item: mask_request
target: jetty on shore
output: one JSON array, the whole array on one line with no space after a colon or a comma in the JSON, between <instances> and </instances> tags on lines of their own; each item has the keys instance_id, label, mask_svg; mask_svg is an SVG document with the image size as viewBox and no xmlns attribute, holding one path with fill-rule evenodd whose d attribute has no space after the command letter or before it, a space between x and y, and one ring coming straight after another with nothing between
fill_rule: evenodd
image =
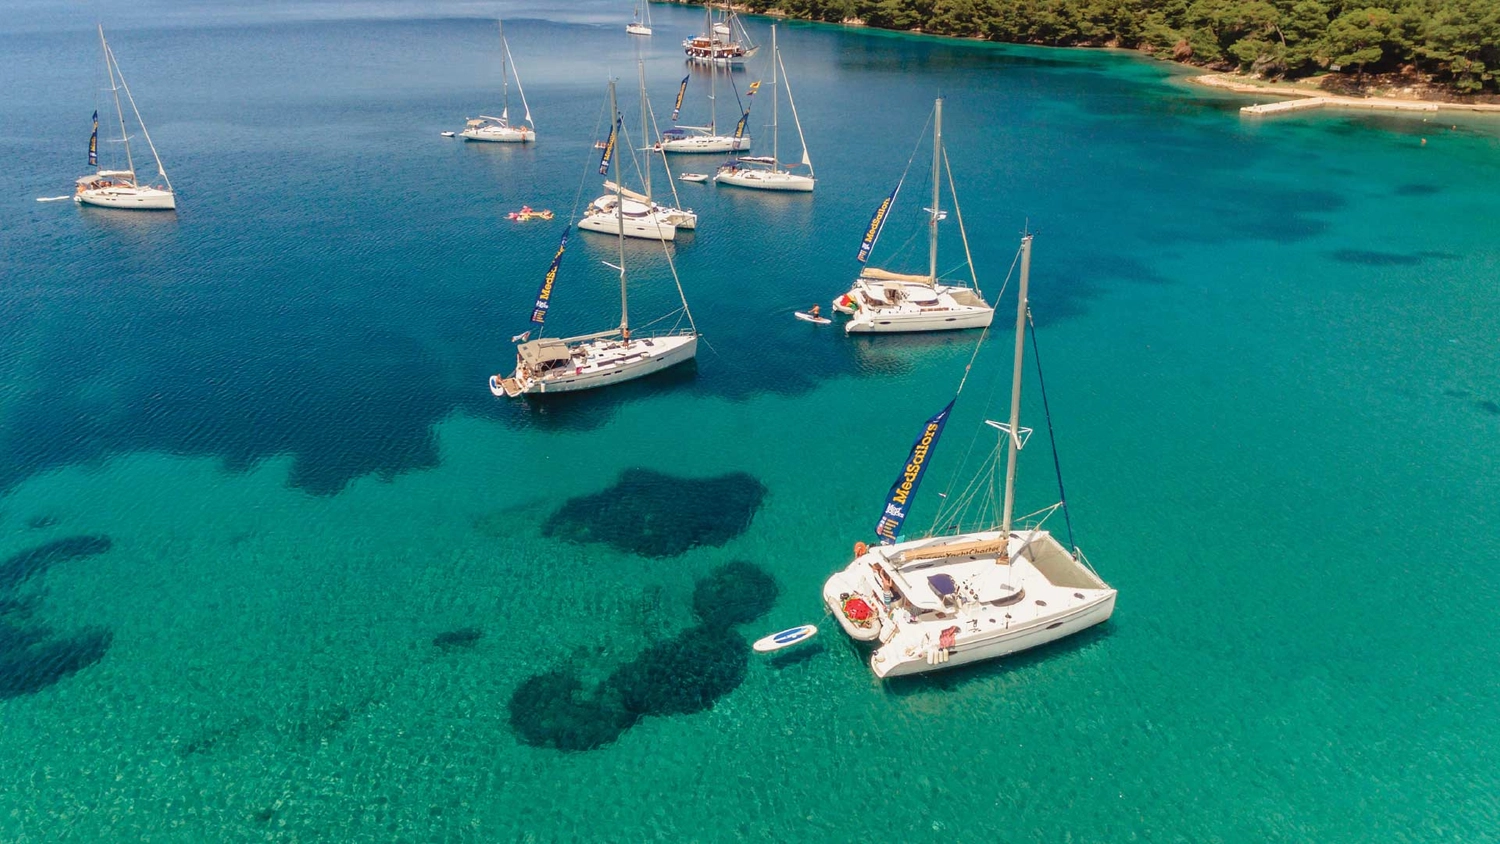
<instances>
[{"instance_id":1,"label":"jetty on shore","mask_svg":"<svg viewBox=\"0 0 1500 844\"><path fill-rule=\"evenodd\" d=\"M1422 113L1432 113L1444 109L1483 112L1500 112L1500 104L1478 103L1454 103L1415 99L1401 99L1389 97L1353 97L1325 93L1317 89L1265 82L1230 74L1206 74L1192 77L1191 82L1244 94L1257 94L1288 98L1268 103L1259 103L1242 107L1240 111L1243 116L1267 116L1325 108L1356 109Z\"/></svg>"}]
</instances>

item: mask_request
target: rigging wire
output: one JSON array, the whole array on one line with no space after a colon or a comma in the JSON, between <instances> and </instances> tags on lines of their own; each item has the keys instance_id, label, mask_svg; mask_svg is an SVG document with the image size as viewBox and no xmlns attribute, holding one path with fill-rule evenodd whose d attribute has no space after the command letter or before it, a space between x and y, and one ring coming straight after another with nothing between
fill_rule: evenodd
<instances>
[{"instance_id":1,"label":"rigging wire","mask_svg":"<svg viewBox=\"0 0 1500 844\"><path fill-rule=\"evenodd\" d=\"M1040 392L1050 441L1059 491L1059 505L1062 510L1068 534L1070 548L1076 556L1078 551L1074 538L1070 515L1066 502L1059 456L1050 412L1040 360L1035 328L1029 305L1026 312L1026 320L1029 327Z\"/></svg>"}]
</instances>

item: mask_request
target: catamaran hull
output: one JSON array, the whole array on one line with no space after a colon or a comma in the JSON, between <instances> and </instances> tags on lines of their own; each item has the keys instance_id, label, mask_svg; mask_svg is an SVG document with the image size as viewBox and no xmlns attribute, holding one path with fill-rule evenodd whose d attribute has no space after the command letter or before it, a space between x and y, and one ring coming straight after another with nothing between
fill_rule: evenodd
<instances>
[{"instance_id":1,"label":"catamaran hull","mask_svg":"<svg viewBox=\"0 0 1500 844\"><path fill-rule=\"evenodd\" d=\"M697 335L673 336L652 338L652 347L641 356L629 362L603 370L527 381L518 394L539 395L589 390L625 382L648 376L691 360L696 356ZM512 376L510 380L519 381L519 376ZM496 386L492 383L492 393Z\"/></svg>"},{"instance_id":2,"label":"catamaran hull","mask_svg":"<svg viewBox=\"0 0 1500 844\"><path fill-rule=\"evenodd\" d=\"M460 133L460 137L467 141L501 143L521 143L534 142L536 138L535 133L529 130L507 129L499 130L466 130Z\"/></svg>"},{"instance_id":3,"label":"catamaran hull","mask_svg":"<svg viewBox=\"0 0 1500 844\"><path fill-rule=\"evenodd\" d=\"M695 136L661 141L659 148L664 152L691 154L728 152L750 150L753 139L749 136L737 138L730 136Z\"/></svg>"},{"instance_id":4,"label":"catamaran hull","mask_svg":"<svg viewBox=\"0 0 1500 844\"><path fill-rule=\"evenodd\" d=\"M175 210L175 196L173 192L149 188L107 188L79 192L74 196L75 202L98 207L137 210Z\"/></svg>"},{"instance_id":5,"label":"catamaran hull","mask_svg":"<svg viewBox=\"0 0 1500 844\"><path fill-rule=\"evenodd\" d=\"M648 217L636 219L628 217L623 221L623 230L618 216L610 213L592 214L579 220L577 226L580 230L591 231L611 235L622 234L626 237L655 240L674 241L678 226L665 220Z\"/></svg>"},{"instance_id":6,"label":"catamaran hull","mask_svg":"<svg viewBox=\"0 0 1500 844\"><path fill-rule=\"evenodd\" d=\"M870 665L877 677L885 678L926 673L1001 657L1056 641L1106 621L1110 618L1115 606L1116 594L1112 591L1096 602L1082 607L1062 618L1049 617L1024 628L1008 630L992 638L975 642L965 642L948 650L943 661L930 663L925 653L889 655L882 648L871 656Z\"/></svg>"},{"instance_id":7,"label":"catamaran hull","mask_svg":"<svg viewBox=\"0 0 1500 844\"><path fill-rule=\"evenodd\" d=\"M782 173L769 173L751 170L743 170L736 172L720 172L713 178L716 183L748 188L772 191L812 192L816 183L814 178L798 174Z\"/></svg>"},{"instance_id":8,"label":"catamaran hull","mask_svg":"<svg viewBox=\"0 0 1500 844\"><path fill-rule=\"evenodd\" d=\"M932 313L898 314L884 315L867 312L856 312L853 317L845 326L846 333L895 333L957 330L988 327L993 320L994 309L966 308ZM849 313L835 302L834 307L841 312Z\"/></svg>"}]
</instances>

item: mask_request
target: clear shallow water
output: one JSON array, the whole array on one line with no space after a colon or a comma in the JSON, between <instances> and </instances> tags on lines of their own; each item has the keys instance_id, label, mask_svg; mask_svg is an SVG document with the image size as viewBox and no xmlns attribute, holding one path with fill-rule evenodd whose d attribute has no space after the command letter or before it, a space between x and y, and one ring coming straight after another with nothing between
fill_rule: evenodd
<instances>
[{"instance_id":1,"label":"clear shallow water","mask_svg":"<svg viewBox=\"0 0 1500 844\"><path fill-rule=\"evenodd\" d=\"M471 840L821 838L841 841L893 829L904 839L1474 841L1500 832L1496 572L1500 494L1499 142L1495 123L1335 115L1246 124L1235 100L1186 88L1163 67L1120 55L997 47L790 24L782 42L821 184L811 198L678 186L705 224L673 251L709 348L691 373L541 408L493 401L482 380L507 362L559 230L502 220L523 202L566 211L579 187L607 71L634 79L634 49L608 6L516 9L508 26L543 141L530 149L463 146L436 135L498 102L491 7L309 4L56 11L11 3L0 39L0 150L13 165L0 174L0 559L71 537L109 537L108 550L1 566L7 643L40 637L7 666L56 681L0 700L0 840L163 840ZM918 422L944 404L970 350L967 339L861 343L790 320L789 311L842 290L861 227L906 160L937 92L985 289L997 290L1026 220L1038 232L1033 299L1080 542L1122 596L1116 618L1096 634L1005 664L882 688L834 634L801 663L752 660L706 711L645 717L599 749L573 753L521 743L509 713L526 679L561 666L590 689L618 674L647 677L652 646L692 640L694 583L731 560L748 560L778 580L778 601L743 637L821 617L816 588L865 533ZM552 512L642 466L689 479L748 473L766 490L747 529L725 542L662 558L544 534ZM178 215L138 218L33 202L65 191L80 168L98 63L88 27L101 15L182 198ZM608 242L578 236L559 277L554 330L590 330L613 319ZM1010 352L994 341L957 412L927 492L945 489ZM660 8L646 58L658 111L684 73L675 44L700 21L694 11ZM671 307L664 267L635 248L639 318ZM68 674L36 653L108 636L102 659ZM1023 464L1022 506L1053 500L1044 454ZM922 179L914 178L876 259L906 241ZM687 495L662 530L690 530L705 514ZM472 627L479 639L437 648L433 638Z\"/></svg>"}]
</instances>

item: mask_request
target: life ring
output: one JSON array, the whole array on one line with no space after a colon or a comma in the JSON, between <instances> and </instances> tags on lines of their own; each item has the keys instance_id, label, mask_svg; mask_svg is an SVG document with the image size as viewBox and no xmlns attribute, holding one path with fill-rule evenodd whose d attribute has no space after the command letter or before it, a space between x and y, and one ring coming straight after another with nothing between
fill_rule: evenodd
<instances>
[{"instance_id":1,"label":"life ring","mask_svg":"<svg viewBox=\"0 0 1500 844\"><path fill-rule=\"evenodd\" d=\"M854 554L856 558L863 556L868 552L869 548L867 544L862 541L855 541L853 548Z\"/></svg>"}]
</instances>

